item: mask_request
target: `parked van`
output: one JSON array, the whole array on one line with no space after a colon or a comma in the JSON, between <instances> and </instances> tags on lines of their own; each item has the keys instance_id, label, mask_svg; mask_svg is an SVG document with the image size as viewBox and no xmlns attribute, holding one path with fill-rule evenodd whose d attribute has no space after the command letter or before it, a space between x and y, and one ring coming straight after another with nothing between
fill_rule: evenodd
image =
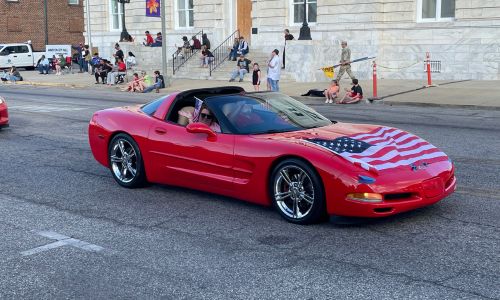
<instances>
[{"instance_id":1,"label":"parked van","mask_svg":"<svg viewBox=\"0 0 500 300\"><path fill-rule=\"evenodd\" d=\"M38 61L45 52L33 52L31 44L27 43L20 43L4 44L0 43L0 69L6 68L10 68L11 66L15 66L18 68L34 69Z\"/></svg>"}]
</instances>

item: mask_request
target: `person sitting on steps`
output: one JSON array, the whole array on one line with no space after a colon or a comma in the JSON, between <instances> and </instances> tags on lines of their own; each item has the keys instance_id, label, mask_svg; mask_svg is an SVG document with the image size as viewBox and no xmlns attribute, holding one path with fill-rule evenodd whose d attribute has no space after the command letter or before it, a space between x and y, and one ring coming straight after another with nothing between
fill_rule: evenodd
<instances>
[{"instance_id":1,"label":"person sitting on steps","mask_svg":"<svg viewBox=\"0 0 500 300\"><path fill-rule=\"evenodd\" d=\"M246 57L242 54L241 54L237 62L237 66L235 70L232 73L229 82L233 82L238 75L240 76L239 82L242 82L245 74L249 73L250 63L251 65L251 60L244 58Z\"/></svg>"}]
</instances>

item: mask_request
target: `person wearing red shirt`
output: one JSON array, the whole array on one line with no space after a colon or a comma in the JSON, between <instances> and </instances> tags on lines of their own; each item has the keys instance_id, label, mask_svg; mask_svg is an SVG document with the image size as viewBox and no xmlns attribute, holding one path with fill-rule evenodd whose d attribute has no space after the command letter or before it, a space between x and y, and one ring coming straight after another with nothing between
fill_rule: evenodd
<instances>
[{"instance_id":1,"label":"person wearing red shirt","mask_svg":"<svg viewBox=\"0 0 500 300\"><path fill-rule=\"evenodd\" d=\"M114 85L116 82L117 75L118 77L118 83L124 82L123 81L122 75L123 77L126 73L126 65L121 58L118 58L115 67L113 68L114 70L107 75L107 84L110 85Z\"/></svg>"},{"instance_id":2,"label":"person wearing red shirt","mask_svg":"<svg viewBox=\"0 0 500 300\"><path fill-rule=\"evenodd\" d=\"M145 31L146 39L145 37L145 42L143 44L146 46L152 46L150 45L154 43L154 40L149 31Z\"/></svg>"}]
</instances>

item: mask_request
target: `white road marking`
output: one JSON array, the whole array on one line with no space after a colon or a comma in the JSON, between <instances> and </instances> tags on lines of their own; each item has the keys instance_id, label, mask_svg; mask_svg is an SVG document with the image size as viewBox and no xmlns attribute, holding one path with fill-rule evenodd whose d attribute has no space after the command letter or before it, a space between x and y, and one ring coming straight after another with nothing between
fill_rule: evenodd
<instances>
[{"instance_id":1,"label":"white road marking","mask_svg":"<svg viewBox=\"0 0 500 300\"><path fill-rule=\"evenodd\" d=\"M57 241L52 243L31 249L21 252L21 256L28 256L60 247L68 245L74 247L87 251L92 252L98 252L103 250L104 248L100 246L76 239L51 231L43 231L37 233L40 235Z\"/></svg>"},{"instance_id":2,"label":"white road marking","mask_svg":"<svg viewBox=\"0 0 500 300\"><path fill-rule=\"evenodd\" d=\"M8 109L11 110L15 111L16 110L30 112L36 112L47 113L51 112L72 111L76 111L88 109L83 107L78 107L66 105L54 105L44 104L40 104L38 105L9 105Z\"/></svg>"}]
</instances>

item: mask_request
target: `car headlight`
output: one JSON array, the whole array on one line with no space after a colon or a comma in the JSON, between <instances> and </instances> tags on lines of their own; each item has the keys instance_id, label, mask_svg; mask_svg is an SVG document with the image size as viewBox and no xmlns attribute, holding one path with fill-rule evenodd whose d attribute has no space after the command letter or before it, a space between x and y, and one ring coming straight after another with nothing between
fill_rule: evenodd
<instances>
[{"instance_id":1,"label":"car headlight","mask_svg":"<svg viewBox=\"0 0 500 300\"><path fill-rule=\"evenodd\" d=\"M1 96L0 99L0 104L3 104L5 101Z\"/></svg>"}]
</instances>

